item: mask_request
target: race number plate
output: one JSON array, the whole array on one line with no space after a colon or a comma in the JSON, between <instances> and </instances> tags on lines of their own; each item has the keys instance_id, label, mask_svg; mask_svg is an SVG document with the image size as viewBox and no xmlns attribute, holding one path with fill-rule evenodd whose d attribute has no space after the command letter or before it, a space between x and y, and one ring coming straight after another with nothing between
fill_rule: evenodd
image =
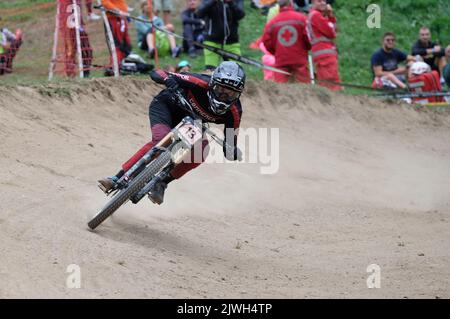
<instances>
[{"instance_id":1,"label":"race number plate","mask_svg":"<svg viewBox=\"0 0 450 319\"><path fill-rule=\"evenodd\" d=\"M202 137L202 133L201 129L196 126L192 124L185 124L179 128L179 133L183 140L191 146L195 145Z\"/></svg>"}]
</instances>

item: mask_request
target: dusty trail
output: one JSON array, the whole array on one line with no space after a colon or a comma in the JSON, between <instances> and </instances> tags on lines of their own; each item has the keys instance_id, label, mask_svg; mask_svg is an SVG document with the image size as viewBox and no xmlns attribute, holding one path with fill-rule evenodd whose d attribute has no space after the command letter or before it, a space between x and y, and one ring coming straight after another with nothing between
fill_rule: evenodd
<instances>
[{"instance_id":1,"label":"dusty trail","mask_svg":"<svg viewBox=\"0 0 450 319\"><path fill-rule=\"evenodd\" d=\"M243 128L280 128L280 167L277 174L262 176L259 164L206 164L169 187L165 204L158 208L145 199L137 206L128 204L94 232L87 231L86 221L106 200L97 188L95 179L115 172L121 163L150 137L147 116L148 100L160 89L149 81L130 79L112 80L108 79L75 85L71 88L0 88L0 259L0 297L117 297L244 298L257 297L294 298L341 297L450 298L450 114L390 105L367 99L325 93L295 86L281 87L270 84L249 83L244 103ZM80 265L82 274L82 289L68 289L66 267L71 264ZM381 289L368 289L366 268L370 263L381 266Z\"/></svg>"}]
</instances>

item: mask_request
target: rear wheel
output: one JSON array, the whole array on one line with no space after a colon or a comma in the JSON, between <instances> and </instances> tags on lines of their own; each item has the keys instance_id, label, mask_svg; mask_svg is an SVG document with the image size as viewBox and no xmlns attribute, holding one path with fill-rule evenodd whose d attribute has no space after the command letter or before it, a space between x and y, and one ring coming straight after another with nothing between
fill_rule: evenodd
<instances>
[{"instance_id":1,"label":"rear wheel","mask_svg":"<svg viewBox=\"0 0 450 319\"><path fill-rule=\"evenodd\" d=\"M136 193L144 187L149 180L171 162L171 151L164 151L154 160L137 176L130 182L126 188L119 191L97 214L88 224L90 229L95 229L99 225L107 218L111 215L122 205L127 201Z\"/></svg>"}]
</instances>

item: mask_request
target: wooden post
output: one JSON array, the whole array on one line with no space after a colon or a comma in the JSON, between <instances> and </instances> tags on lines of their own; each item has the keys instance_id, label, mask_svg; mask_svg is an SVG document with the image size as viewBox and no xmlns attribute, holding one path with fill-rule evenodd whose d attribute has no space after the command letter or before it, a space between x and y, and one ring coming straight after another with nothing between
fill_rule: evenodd
<instances>
[{"instance_id":1,"label":"wooden post","mask_svg":"<svg viewBox=\"0 0 450 319\"><path fill-rule=\"evenodd\" d=\"M78 62L80 74L80 78L84 78L84 67L81 48L80 30L81 20L81 8L77 5L76 0L72 0L73 8L74 8L75 22L76 40L77 48Z\"/></svg>"},{"instance_id":2,"label":"wooden post","mask_svg":"<svg viewBox=\"0 0 450 319\"><path fill-rule=\"evenodd\" d=\"M55 19L55 25L54 40L53 47L52 56L49 68L49 75L48 80L51 81L53 77L54 70L55 70L57 55L57 51L59 32L59 20L60 8L60 4L59 0L56 0L57 10L56 16Z\"/></svg>"}]
</instances>

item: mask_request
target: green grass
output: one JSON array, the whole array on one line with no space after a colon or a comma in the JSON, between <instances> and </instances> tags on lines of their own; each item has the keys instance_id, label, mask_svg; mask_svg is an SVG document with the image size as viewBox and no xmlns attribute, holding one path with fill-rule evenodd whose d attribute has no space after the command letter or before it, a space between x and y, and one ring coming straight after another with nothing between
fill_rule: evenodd
<instances>
[{"instance_id":1,"label":"green grass","mask_svg":"<svg viewBox=\"0 0 450 319\"><path fill-rule=\"evenodd\" d=\"M339 31L338 36L339 59L342 82L370 86L372 82L372 72L370 66L370 60L372 53L380 47L382 35L389 30L397 33L397 49L410 53L412 45L417 39L419 29L424 25L430 26L434 40L438 40L445 45L450 43L450 6L447 0L354 0L352 1L337 1L336 13ZM250 1L245 1L246 16L240 23L240 35L241 47L243 55L259 61L261 56L261 52L248 48L249 44L260 36L264 27L266 19L258 10L250 8ZM368 29L366 21L370 14L366 12L367 6L373 3L378 4L381 8L381 29ZM262 80L262 71L252 66L244 66L249 78ZM203 59L197 59L192 62L195 71L203 70ZM173 63L172 59L166 58L160 60L162 65ZM362 93L357 89L347 89L351 93ZM175 22L176 27L179 31L182 25Z\"/></svg>"},{"instance_id":2,"label":"green grass","mask_svg":"<svg viewBox=\"0 0 450 319\"><path fill-rule=\"evenodd\" d=\"M372 81L372 75L370 67L370 57L375 50L380 47L382 34L387 31L394 31L397 35L397 48L410 53L412 43L417 40L418 31L422 25L430 25L434 41L438 39L443 45L450 44L450 6L447 0L354 0L352 1L338 1L335 10L338 20L339 32L337 41L339 50L340 71L343 82L364 85L370 85ZM18 56L15 63L16 72L7 76L0 77L0 83L7 84L45 83L47 79L46 73L48 69L49 57L47 52L36 49L37 41L47 41L50 48L51 44L48 40L52 37L47 35L45 39L28 39ZM29 29L34 25L41 25L45 23L53 25L53 20L43 19L38 21L40 15L47 13L55 8L43 8L36 12L31 13L26 11L29 6L55 2L53 0L18 0L14 1L1 1L0 8L15 13L11 15L2 14L4 19L0 22L0 26L6 26L12 28L27 25ZM260 61L261 52L249 48L249 44L260 36L264 27L266 19L259 11L250 7L250 1L245 1L246 17L240 22L240 33L241 49L244 56ZM191 60L186 54L182 54L177 60L168 56L160 58L158 66L163 67L169 64L175 65L181 60L185 59L190 61L193 67L193 71L198 72L203 70L203 55ZM381 8L381 29L369 29L365 23L369 15L366 11L367 6L372 3L377 3ZM262 80L262 71L256 67L244 65L249 79ZM130 34L135 52L147 59L151 63L155 62L146 58L146 53L138 49L136 43L136 31L131 23ZM178 35L182 29L179 12L185 1L177 4L178 10L172 19ZM129 0L128 4L136 8L132 14L139 15L139 0ZM34 56L33 60L25 60L24 55L29 57L30 53ZM352 93L360 93L360 90L348 89ZM106 53L97 51L96 58ZM101 72L93 72L93 76L101 76Z\"/></svg>"},{"instance_id":3,"label":"green grass","mask_svg":"<svg viewBox=\"0 0 450 319\"><path fill-rule=\"evenodd\" d=\"M445 45L450 43L450 6L447 0L380 0L376 1L364 0L354 0L352 1L336 1L339 5L336 9L339 31L338 42L341 75L344 82L356 83L366 85L370 85L372 81L372 73L370 67L370 59L373 52L381 46L381 39L383 34L388 31L394 32L397 36L397 48L410 54L412 45L417 39L420 27L426 25L431 28L433 39L438 40ZM377 3L381 8L381 29L369 29L365 23L369 15L366 11L367 6L372 3Z\"/></svg>"},{"instance_id":4,"label":"green grass","mask_svg":"<svg viewBox=\"0 0 450 319\"><path fill-rule=\"evenodd\" d=\"M3 0L0 4L0 9L4 9L21 8L28 7L26 6L44 3L56 2L55 1L47 0Z\"/></svg>"}]
</instances>

